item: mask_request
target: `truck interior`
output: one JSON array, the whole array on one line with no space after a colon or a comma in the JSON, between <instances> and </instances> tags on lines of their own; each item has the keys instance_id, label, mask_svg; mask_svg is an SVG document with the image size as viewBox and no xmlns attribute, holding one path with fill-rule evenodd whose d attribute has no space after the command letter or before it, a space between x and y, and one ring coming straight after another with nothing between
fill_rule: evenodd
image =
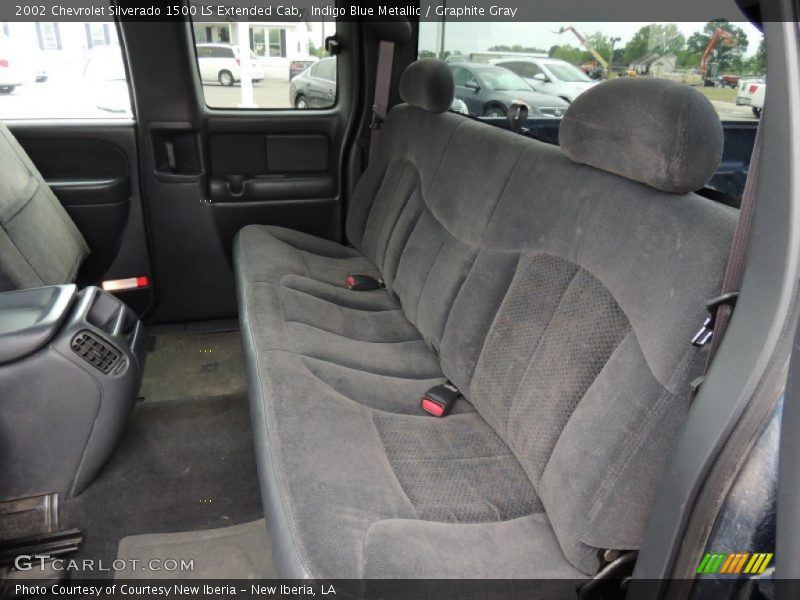
<instances>
[{"instance_id":1,"label":"truck interior","mask_svg":"<svg viewBox=\"0 0 800 600\"><path fill-rule=\"evenodd\" d=\"M768 91L761 119L724 120L699 87L663 78L615 75L579 94L560 118L525 117L528 107L508 106L508 118L457 114L451 63L421 54L424 23L415 17L329 21L324 50L336 59L335 101L329 107L300 110L211 101L227 93L261 94L272 76L265 61L263 82L219 85L201 82L196 44L221 42L217 29L186 18L110 22L118 38L131 105L129 118L6 118L0 96L0 557L4 580L187 577L203 579L540 579L526 597L556 597L544 581L566 580L585 597L697 597L698 565L723 537L723 516L748 472L771 509L746 520L751 537L723 541L728 552L774 552L767 577L798 577L796 437L785 433L800 419L788 382L795 329L800 248L800 71L796 3L740 4L766 39ZM97 570L100 563L191 559L192 571ZM73 562L69 572L25 570L15 557L44 555ZM726 594L760 593L743 578L715 579ZM293 37L263 32L263 52L294 44ZM781 469L752 462L781 443Z\"/></svg>"}]
</instances>

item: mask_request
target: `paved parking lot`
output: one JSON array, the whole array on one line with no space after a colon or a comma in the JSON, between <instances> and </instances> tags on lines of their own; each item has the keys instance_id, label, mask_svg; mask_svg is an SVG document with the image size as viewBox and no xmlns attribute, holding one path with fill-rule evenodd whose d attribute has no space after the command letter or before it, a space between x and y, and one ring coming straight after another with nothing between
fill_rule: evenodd
<instances>
[{"instance_id":1,"label":"paved parking lot","mask_svg":"<svg viewBox=\"0 0 800 600\"><path fill-rule=\"evenodd\" d=\"M273 79L266 79L253 85L254 95L254 100L259 108L290 108L289 95L289 80ZM204 84L203 88L207 104L212 107L238 107L241 101L241 88L238 84L231 87L225 87L218 84Z\"/></svg>"},{"instance_id":2,"label":"paved parking lot","mask_svg":"<svg viewBox=\"0 0 800 600\"><path fill-rule=\"evenodd\" d=\"M11 94L0 95L0 119L27 119L44 118L67 119L109 119L130 117L127 90L124 82L113 82L95 85L67 80L55 81L18 86ZM266 79L254 85L254 99L259 108L289 108L289 80ZM238 108L241 102L241 88L238 84L232 87L224 87L218 84L202 85L208 106Z\"/></svg>"},{"instance_id":3,"label":"paved parking lot","mask_svg":"<svg viewBox=\"0 0 800 600\"><path fill-rule=\"evenodd\" d=\"M755 120L757 119L749 106L738 106L731 102L712 100L710 101L719 114L721 120Z\"/></svg>"},{"instance_id":4,"label":"paved parking lot","mask_svg":"<svg viewBox=\"0 0 800 600\"><path fill-rule=\"evenodd\" d=\"M94 87L78 81L64 80L20 86L11 95L0 95L0 119L51 118L61 119L78 118L114 118L125 117L127 113L118 111L127 105L127 92L124 82L114 82ZM289 108L289 80L275 79L266 79L254 85L254 101L259 108ZM238 108L241 104L241 85L226 87L212 83L202 85L208 106L222 108ZM711 99L722 120L755 120L751 110L748 106L736 106L733 101Z\"/></svg>"}]
</instances>

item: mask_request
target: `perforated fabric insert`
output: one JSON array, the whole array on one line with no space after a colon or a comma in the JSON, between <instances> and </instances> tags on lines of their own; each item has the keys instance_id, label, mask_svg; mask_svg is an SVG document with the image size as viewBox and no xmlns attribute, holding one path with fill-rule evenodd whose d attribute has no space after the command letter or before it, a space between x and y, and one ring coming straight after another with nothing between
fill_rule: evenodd
<instances>
[{"instance_id":1,"label":"perforated fabric insert","mask_svg":"<svg viewBox=\"0 0 800 600\"><path fill-rule=\"evenodd\" d=\"M515 277L491 329L473 380L471 395L478 411L487 418L513 450L536 486L564 427L578 404L631 327L608 290L594 276L570 262L552 255L536 254L522 257Z\"/></svg>"},{"instance_id":2,"label":"perforated fabric insert","mask_svg":"<svg viewBox=\"0 0 800 600\"><path fill-rule=\"evenodd\" d=\"M505 444L480 417L474 414L452 415L442 419L427 417L404 417L375 412L374 420L391 466L403 489L414 506L420 519L434 521L468 523L493 522L508 520L542 511L542 505L519 463Z\"/></svg>"}]
</instances>

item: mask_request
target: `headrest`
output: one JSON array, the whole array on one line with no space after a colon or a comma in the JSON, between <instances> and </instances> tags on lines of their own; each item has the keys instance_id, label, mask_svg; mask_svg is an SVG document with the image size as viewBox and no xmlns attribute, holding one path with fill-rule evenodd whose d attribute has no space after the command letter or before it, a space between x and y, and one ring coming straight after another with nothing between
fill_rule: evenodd
<instances>
[{"instance_id":1,"label":"headrest","mask_svg":"<svg viewBox=\"0 0 800 600\"><path fill-rule=\"evenodd\" d=\"M684 193L701 189L716 170L722 157L723 132L720 120L712 104L706 97L686 84L662 79L625 77L610 80L591 88L577 97L567 110L559 128L559 143L566 156L575 162L592 166L650 186L665 192Z\"/></svg>"},{"instance_id":2,"label":"headrest","mask_svg":"<svg viewBox=\"0 0 800 600\"><path fill-rule=\"evenodd\" d=\"M399 93L403 101L411 105L433 113L441 113L447 111L453 102L454 94L454 85L451 71L444 62L434 59L424 59L413 62L404 70L399 83Z\"/></svg>"},{"instance_id":3,"label":"headrest","mask_svg":"<svg viewBox=\"0 0 800 600\"><path fill-rule=\"evenodd\" d=\"M399 16L386 16L368 18L368 26L373 35L380 40L389 41L398 44L404 43L411 39L412 35L412 30L411 25L407 17Z\"/></svg>"}]
</instances>

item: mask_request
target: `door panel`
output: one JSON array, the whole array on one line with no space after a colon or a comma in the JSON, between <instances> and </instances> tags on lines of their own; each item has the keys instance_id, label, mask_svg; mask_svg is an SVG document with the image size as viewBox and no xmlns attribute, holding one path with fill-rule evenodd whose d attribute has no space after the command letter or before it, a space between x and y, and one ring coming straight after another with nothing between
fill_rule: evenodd
<instances>
[{"instance_id":1,"label":"door panel","mask_svg":"<svg viewBox=\"0 0 800 600\"><path fill-rule=\"evenodd\" d=\"M90 253L77 276L80 285L97 284L104 280L152 275L139 186L138 153L135 124L128 122L100 122L83 120L63 121L31 121L7 121L8 127L19 141L78 227L89 245ZM154 289L150 288L118 294L142 316L152 303Z\"/></svg>"},{"instance_id":2,"label":"door panel","mask_svg":"<svg viewBox=\"0 0 800 600\"><path fill-rule=\"evenodd\" d=\"M344 43L352 28L348 23L338 30L342 47L354 50L340 57L338 106L323 111L220 109L206 106L204 91L217 98L238 94L239 86L223 90L214 85L203 86L199 75L191 23L168 22L150 23L123 22L121 26L129 55L140 136L148 141L140 146L141 173L159 299L150 321L154 322L177 322L234 317L237 313L232 251L235 234L249 223L285 226L337 241L343 238L342 157L347 140L356 83L355 79L358 43Z\"/></svg>"},{"instance_id":3,"label":"door panel","mask_svg":"<svg viewBox=\"0 0 800 600\"><path fill-rule=\"evenodd\" d=\"M269 134L216 134L209 137L210 168L209 197L213 203L272 202L295 200L328 199L332 205L325 211L330 219L330 210L336 208L336 178L332 169L329 137L317 134L301 134L293 135ZM300 227L306 231L327 237L333 237L337 235L335 230L320 229L316 223L309 223L308 227ZM265 205L262 210L270 212L270 205Z\"/></svg>"}]
</instances>

